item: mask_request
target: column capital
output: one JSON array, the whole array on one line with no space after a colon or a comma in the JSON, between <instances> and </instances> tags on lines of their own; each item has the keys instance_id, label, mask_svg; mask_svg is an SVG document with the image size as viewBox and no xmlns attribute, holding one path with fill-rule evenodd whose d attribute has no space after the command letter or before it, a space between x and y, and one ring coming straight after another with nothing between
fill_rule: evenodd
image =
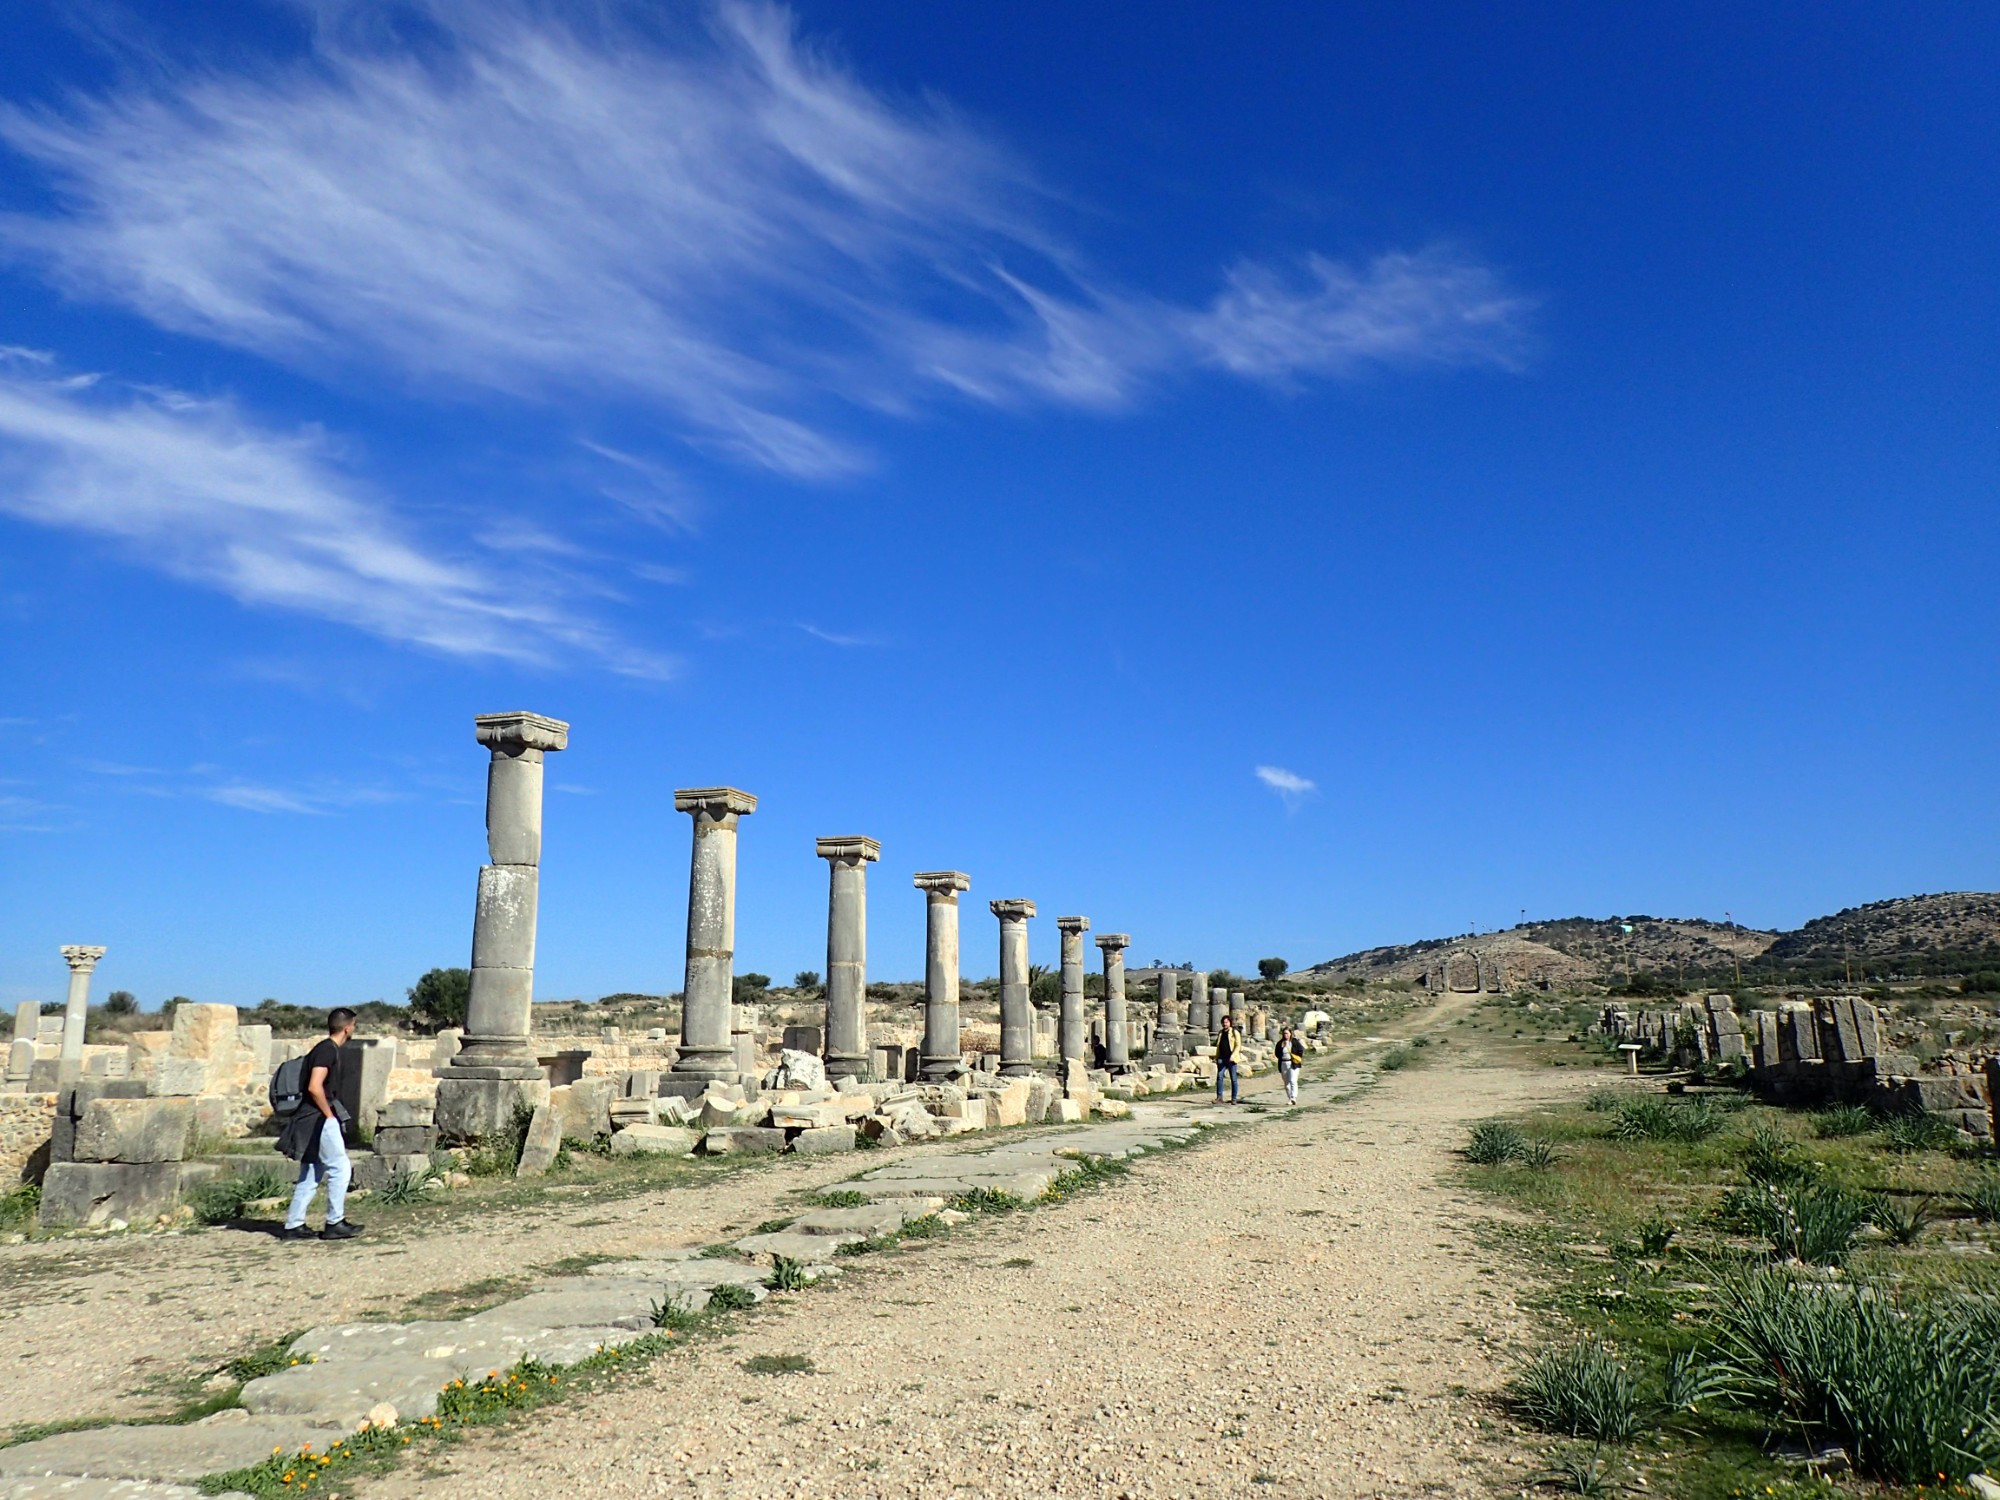
<instances>
[{"instance_id":1,"label":"column capital","mask_svg":"<svg viewBox=\"0 0 2000 1500\"><path fill-rule=\"evenodd\" d=\"M755 813L758 803L756 796L731 787L679 788L674 793L674 806L676 811L692 813L706 813L717 818L729 814L744 815Z\"/></svg>"},{"instance_id":2,"label":"column capital","mask_svg":"<svg viewBox=\"0 0 2000 1500\"><path fill-rule=\"evenodd\" d=\"M1107 952L1119 952L1129 947L1131 943L1130 934L1116 933L1101 934L1094 939L1096 945Z\"/></svg>"},{"instance_id":3,"label":"column capital","mask_svg":"<svg viewBox=\"0 0 2000 1500\"><path fill-rule=\"evenodd\" d=\"M497 752L530 749L544 751L561 751L567 747L569 723L527 711L512 711L475 716L475 734L479 743Z\"/></svg>"},{"instance_id":4,"label":"column capital","mask_svg":"<svg viewBox=\"0 0 2000 1500\"><path fill-rule=\"evenodd\" d=\"M997 899L989 902L989 908L995 916L1003 920L1033 918L1036 914L1036 903L1031 899L1019 898L1015 899Z\"/></svg>"},{"instance_id":5,"label":"column capital","mask_svg":"<svg viewBox=\"0 0 2000 1500\"><path fill-rule=\"evenodd\" d=\"M1090 919L1086 916L1060 916L1056 919L1059 930L1066 934L1076 935L1090 930Z\"/></svg>"},{"instance_id":6,"label":"column capital","mask_svg":"<svg viewBox=\"0 0 2000 1500\"><path fill-rule=\"evenodd\" d=\"M64 945L59 951L72 972L91 973L108 950L102 946Z\"/></svg>"},{"instance_id":7,"label":"column capital","mask_svg":"<svg viewBox=\"0 0 2000 1500\"><path fill-rule=\"evenodd\" d=\"M863 836L830 836L817 838L815 842L815 851L818 858L856 860L865 862L880 860L880 846L877 840Z\"/></svg>"},{"instance_id":8,"label":"column capital","mask_svg":"<svg viewBox=\"0 0 2000 1500\"><path fill-rule=\"evenodd\" d=\"M970 883L967 873L955 871L918 872L912 877L915 887L934 894L952 894L969 889Z\"/></svg>"}]
</instances>

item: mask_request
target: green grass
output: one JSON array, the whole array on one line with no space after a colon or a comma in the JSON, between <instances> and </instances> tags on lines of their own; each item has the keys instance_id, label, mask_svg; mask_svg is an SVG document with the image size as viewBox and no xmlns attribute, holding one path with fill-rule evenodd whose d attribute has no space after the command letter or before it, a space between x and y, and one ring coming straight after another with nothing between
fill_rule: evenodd
<instances>
[{"instance_id":1,"label":"green grass","mask_svg":"<svg viewBox=\"0 0 2000 1500\"><path fill-rule=\"evenodd\" d=\"M774 1375L810 1373L816 1368L815 1362L806 1355L789 1354L766 1354L754 1356L742 1362L742 1367L747 1373L763 1375Z\"/></svg>"},{"instance_id":2,"label":"green grass","mask_svg":"<svg viewBox=\"0 0 2000 1500\"><path fill-rule=\"evenodd\" d=\"M190 1195L189 1201L199 1222L211 1225L231 1223L243 1219L246 1203L290 1194L294 1186L292 1178L274 1167L259 1166L249 1171L222 1176L203 1183Z\"/></svg>"},{"instance_id":3,"label":"green grass","mask_svg":"<svg viewBox=\"0 0 2000 1500\"><path fill-rule=\"evenodd\" d=\"M41 1190L38 1184L23 1184L0 1196L0 1232L14 1232L30 1230L34 1225L38 1214Z\"/></svg>"},{"instance_id":4,"label":"green grass","mask_svg":"<svg viewBox=\"0 0 2000 1500\"><path fill-rule=\"evenodd\" d=\"M1883 1140L1890 1150L1904 1154L1929 1151L1949 1151L1958 1143L1959 1133L1955 1125L1942 1116L1926 1112L1914 1112L1892 1116L1882 1127Z\"/></svg>"},{"instance_id":5,"label":"green grass","mask_svg":"<svg viewBox=\"0 0 2000 1500\"><path fill-rule=\"evenodd\" d=\"M1605 1343L1590 1335L1542 1351L1509 1387L1510 1405L1523 1417L1546 1430L1571 1437L1620 1442L1630 1439L1641 1427L1636 1388L1630 1372Z\"/></svg>"},{"instance_id":6,"label":"green grass","mask_svg":"<svg viewBox=\"0 0 2000 1500\"><path fill-rule=\"evenodd\" d=\"M833 1208L867 1207L872 1201L865 1193L850 1189L836 1189L819 1192L815 1200L819 1206Z\"/></svg>"}]
</instances>

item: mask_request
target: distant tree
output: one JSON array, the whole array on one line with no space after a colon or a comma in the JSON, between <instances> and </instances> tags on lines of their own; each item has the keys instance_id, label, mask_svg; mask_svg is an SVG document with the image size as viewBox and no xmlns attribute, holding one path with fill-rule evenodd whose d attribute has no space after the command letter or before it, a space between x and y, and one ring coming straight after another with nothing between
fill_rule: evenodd
<instances>
[{"instance_id":1,"label":"distant tree","mask_svg":"<svg viewBox=\"0 0 2000 1500\"><path fill-rule=\"evenodd\" d=\"M120 989L111 991L104 1002L104 1011L107 1015L122 1016L135 1014L139 1009L137 1000L132 992Z\"/></svg>"},{"instance_id":2,"label":"distant tree","mask_svg":"<svg viewBox=\"0 0 2000 1500\"><path fill-rule=\"evenodd\" d=\"M1046 1008L1055 1006L1060 1001L1060 987L1058 975L1046 965L1031 964L1029 970L1029 987L1031 1003L1039 1007Z\"/></svg>"},{"instance_id":3,"label":"distant tree","mask_svg":"<svg viewBox=\"0 0 2000 1500\"><path fill-rule=\"evenodd\" d=\"M754 972L747 972L733 977L732 998L740 1001L748 997L759 997L770 988L771 980L770 976Z\"/></svg>"},{"instance_id":4,"label":"distant tree","mask_svg":"<svg viewBox=\"0 0 2000 1500\"><path fill-rule=\"evenodd\" d=\"M417 1024L434 1031L465 1025L469 1000L471 975L469 969L455 967L430 969L407 992L412 1020Z\"/></svg>"},{"instance_id":5,"label":"distant tree","mask_svg":"<svg viewBox=\"0 0 2000 1500\"><path fill-rule=\"evenodd\" d=\"M1281 958L1269 957L1258 960L1257 966L1261 977L1267 981L1277 980L1286 972L1289 966L1287 961Z\"/></svg>"},{"instance_id":6,"label":"distant tree","mask_svg":"<svg viewBox=\"0 0 2000 1500\"><path fill-rule=\"evenodd\" d=\"M821 977L818 971L808 969L795 972L793 983L794 988L802 990L812 990L818 988L821 981Z\"/></svg>"}]
</instances>

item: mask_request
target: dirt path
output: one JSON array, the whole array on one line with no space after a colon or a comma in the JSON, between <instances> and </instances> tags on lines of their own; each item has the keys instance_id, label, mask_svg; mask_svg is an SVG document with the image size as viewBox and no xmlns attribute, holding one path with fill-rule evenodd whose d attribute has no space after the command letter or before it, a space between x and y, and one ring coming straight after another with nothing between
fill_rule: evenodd
<instances>
[{"instance_id":1,"label":"dirt path","mask_svg":"<svg viewBox=\"0 0 2000 1500\"><path fill-rule=\"evenodd\" d=\"M745 1497L936 1493L1104 1496L1215 1496L1251 1483L1276 1496L1481 1496L1516 1487L1502 1476L1525 1459L1479 1427L1478 1394L1495 1389L1530 1331L1506 1268L1485 1263L1466 1224L1482 1210L1444 1180L1466 1121L1560 1093L1580 1078L1442 1062L1387 1075L1377 1089L1342 1104L1225 1133L1192 1151L1148 1160L1107 1191L904 1250L750 1319L735 1339L666 1360L630 1385L549 1412L446 1454L438 1470L404 1472L363 1487L370 1500L548 1495ZM740 1363L757 1354L803 1354L815 1364L810 1375L750 1376Z\"/></svg>"}]
</instances>

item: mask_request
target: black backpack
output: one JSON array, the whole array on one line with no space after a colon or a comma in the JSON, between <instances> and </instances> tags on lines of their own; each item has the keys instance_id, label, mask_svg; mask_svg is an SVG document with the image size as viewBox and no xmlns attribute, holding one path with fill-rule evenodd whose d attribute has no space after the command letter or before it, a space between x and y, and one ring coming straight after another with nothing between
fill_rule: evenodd
<instances>
[{"instance_id":1,"label":"black backpack","mask_svg":"<svg viewBox=\"0 0 2000 1500\"><path fill-rule=\"evenodd\" d=\"M273 1116L282 1121L294 1115L306 1101L305 1083L306 1071L306 1056L301 1055L284 1061L275 1071L268 1087L268 1097Z\"/></svg>"}]
</instances>

